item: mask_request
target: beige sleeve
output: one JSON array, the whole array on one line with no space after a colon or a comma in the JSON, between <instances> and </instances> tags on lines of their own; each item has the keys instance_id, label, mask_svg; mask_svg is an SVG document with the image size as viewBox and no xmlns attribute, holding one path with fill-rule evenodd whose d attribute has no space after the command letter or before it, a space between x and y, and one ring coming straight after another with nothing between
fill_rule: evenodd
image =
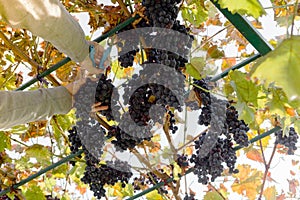
<instances>
[{"instance_id":1,"label":"beige sleeve","mask_svg":"<svg viewBox=\"0 0 300 200\"><path fill-rule=\"evenodd\" d=\"M33 91L0 91L0 130L6 129L16 125L23 124L30 122L49 118L50 117L55 114L66 114L71 110L72 106L72 97L65 87L62 86L48 89L40 89Z\"/></svg>"},{"instance_id":2,"label":"beige sleeve","mask_svg":"<svg viewBox=\"0 0 300 200\"><path fill-rule=\"evenodd\" d=\"M0 17L15 28L23 28L28 30L47 41L51 42L55 47L68 56L75 62L81 62L88 56L88 43L86 42L84 33L78 22L73 18L58 0L0 0Z\"/></svg>"}]
</instances>

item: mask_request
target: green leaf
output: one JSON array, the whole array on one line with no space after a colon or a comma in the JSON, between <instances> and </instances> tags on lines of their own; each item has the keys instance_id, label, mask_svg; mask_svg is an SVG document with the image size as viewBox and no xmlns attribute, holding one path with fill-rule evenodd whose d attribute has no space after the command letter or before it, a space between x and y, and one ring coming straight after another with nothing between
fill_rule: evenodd
<instances>
[{"instance_id":1,"label":"green leaf","mask_svg":"<svg viewBox=\"0 0 300 200\"><path fill-rule=\"evenodd\" d=\"M182 18L187 21L189 22L196 27L198 27L207 19L208 15L207 11L205 10L203 6L199 0L191 0L186 7L182 7L181 12L182 10Z\"/></svg>"},{"instance_id":2,"label":"green leaf","mask_svg":"<svg viewBox=\"0 0 300 200\"><path fill-rule=\"evenodd\" d=\"M14 56L10 54L6 54L5 57L6 59L12 63L16 63L15 62Z\"/></svg>"},{"instance_id":3,"label":"green leaf","mask_svg":"<svg viewBox=\"0 0 300 200\"><path fill-rule=\"evenodd\" d=\"M68 166L69 165L65 163L61 165L52 170L52 174L56 177L60 178L64 178L65 177L67 173L69 168Z\"/></svg>"},{"instance_id":4,"label":"green leaf","mask_svg":"<svg viewBox=\"0 0 300 200\"><path fill-rule=\"evenodd\" d=\"M234 14L237 13L241 15L249 15L255 17L253 18L257 18L266 13L262 6L258 0L239 0L235 1L229 0L218 0L218 2L223 9L226 8L232 13Z\"/></svg>"},{"instance_id":5,"label":"green leaf","mask_svg":"<svg viewBox=\"0 0 300 200\"><path fill-rule=\"evenodd\" d=\"M39 187L35 185L31 185L27 190L25 193L25 198L29 200L46 200L45 196L44 196L43 192L40 187Z\"/></svg>"},{"instance_id":6,"label":"green leaf","mask_svg":"<svg viewBox=\"0 0 300 200\"><path fill-rule=\"evenodd\" d=\"M75 125L76 120L75 122L76 117L75 115L75 111L73 108L68 114L64 115L57 115L57 119L58 123L63 130L69 130L72 125Z\"/></svg>"},{"instance_id":7,"label":"green leaf","mask_svg":"<svg viewBox=\"0 0 300 200\"><path fill-rule=\"evenodd\" d=\"M203 200L222 200L223 198L217 193L219 192L213 191L211 192L207 192L206 195L205 195Z\"/></svg>"},{"instance_id":8,"label":"green leaf","mask_svg":"<svg viewBox=\"0 0 300 200\"><path fill-rule=\"evenodd\" d=\"M278 114L282 116L287 116L286 110L284 105L288 103L288 99L286 95L282 89L281 88L269 87L270 92L271 90L272 98L267 104L269 107L270 113L273 114Z\"/></svg>"},{"instance_id":9,"label":"green leaf","mask_svg":"<svg viewBox=\"0 0 300 200\"><path fill-rule=\"evenodd\" d=\"M191 59L190 64L189 62L186 66L186 72L190 75L196 79L201 79L201 72L202 72L205 65L205 61L203 57L195 57Z\"/></svg>"},{"instance_id":10,"label":"green leaf","mask_svg":"<svg viewBox=\"0 0 300 200\"><path fill-rule=\"evenodd\" d=\"M232 71L229 73L230 81L231 79L230 83L232 87L235 91L237 95L239 101L247 103L251 103L255 106L257 106L258 87L251 81L249 80L247 80L246 74L236 70L234 71Z\"/></svg>"},{"instance_id":11,"label":"green leaf","mask_svg":"<svg viewBox=\"0 0 300 200\"><path fill-rule=\"evenodd\" d=\"M252 73L252 78L256 77L260 79L265 81L266 86L274 82L276 86L281 87L287 95L289 99L300 99L300 67L299 69L300 57L299 51L300 45L300 36L294 36L288 39L287 39L280 44L276 49L260 59L256 64Z\"/></svg>"},{"instance_id":12,"label":"green leaf","mask_svg":"<svg viewBox=\"0 0 300 200\"><path fill-rule=\"evenodd\" d=\"M26 156L36 158L37 161L43 165L49 165L50 163L50 153L48 149L44 146L37 144L35 144L31 146L26 150Z\"/></svg>"},{"instance_id":13,"label":"green leaf","mask_svg":"<svg viewBox=\"0 0 300 200\"><path fill-rule=\"evenodd\" d=\"M192 64L188 63L186 66L186 73L190 75L194 78L199 80L201 79L201 75L200 74L197 70Z\"/></svg>"},{"instance_id":14,"label":"green leaf","mask_svg":"<svg viewBox=\"0 0 300 200\"><path fill-rule=\"evenodd\" d=\"M238 101L238 103L236 105L236 109L237 109L239 114L239 118L244 120L246 122L244 123L250 124L254 122L255 116L255 110L247 105L245 102L242 102Z\"/></svg>"},{"instance_id":15,"label":"green leaf","mask_svg":"<svg viewBox=\"0 0 300 200\"><path fill-rule=\"evenodd\" d=\"M1 131L0 132L0 152L4 151L6 147L7 148L10 148L10 139L6 134L5 132Z\"/></svg>"}]
</instances>

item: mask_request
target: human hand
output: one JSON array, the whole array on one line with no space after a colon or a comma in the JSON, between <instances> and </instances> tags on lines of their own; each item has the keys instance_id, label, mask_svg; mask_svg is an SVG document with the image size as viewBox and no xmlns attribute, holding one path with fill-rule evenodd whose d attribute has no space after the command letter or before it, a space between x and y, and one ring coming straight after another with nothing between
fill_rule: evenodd
<instances>
[{"instance_id":1,"label":"human hand","mask_svg":"<svg viewBox=\"0 0 300 200\"><path fill-rule=\"evenodd\" d=\"M72 105L74 105L74 101L75 99L74 97L81 87L86 82L87 78L88 78L94 81L97 81L97 78L95 78L89 74L84 70L80 70L77 75L76 77L76 81L70 83L65 86L65 87L71 95L72 97ZM94 113L104 110L107 110L108 108L108 106L101 106L101 102L96 102L98 103L94 103L91 107L91 112Z\"/></svg>"},{"instance_id":2,"label":"human hand","mask_svg":"<svg viewBox=\"0 0 300 200\"><path fill-rule=\"evenodd\" d=\"M88 71L93 74L96 74L103 73L106 67L109 65L110 61L109 55L105 55L110 51L107 51L105 52L104 48L96 42L90 41L87 42L90 44L90 52L89 54L80 64L82 68L87 70ZM96 66L100 66L101 67L100 69Z\"/></svg>"}]
</instances>

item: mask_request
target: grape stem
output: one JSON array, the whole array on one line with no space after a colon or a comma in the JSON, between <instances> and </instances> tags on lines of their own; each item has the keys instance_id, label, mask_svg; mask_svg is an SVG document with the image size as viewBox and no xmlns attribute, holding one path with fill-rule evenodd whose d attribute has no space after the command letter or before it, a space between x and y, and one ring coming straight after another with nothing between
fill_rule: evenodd
<instances>
[{"instance_id":1,"label":"grape stem","mask_svg":"<svg viewBox=\"0 0 300 200\"><path fill-rule=\"evenodd\" d=\"M177 149L177 152L181 150L186 147L186 146L190 144L196 140L204 133L208 130L207 128L204 130L192 139L190 140L182 146Z\"/></svg>"},{"instance_id":2,"label":"grape stem","mask_svg":"<svg viewBox=\"0 0 300 200\"><path fill-rule=\"evenodd\" d=\"M176 161L177 153L175 146L173 144L171 137L169 133L169 119L170 117L168 113L166 116L166 121L163 127L164 132L166 136L168 142L171 149L171 153L172 151L174 161Z\"/></svg>"}]
</instances>

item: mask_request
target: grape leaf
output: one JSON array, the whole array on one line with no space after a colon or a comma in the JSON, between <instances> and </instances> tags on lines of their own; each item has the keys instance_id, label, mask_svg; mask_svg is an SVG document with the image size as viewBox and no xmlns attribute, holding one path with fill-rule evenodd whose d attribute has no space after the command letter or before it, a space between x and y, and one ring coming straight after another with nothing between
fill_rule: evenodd
<instances>
[{"instance_id":1,"label":"grape leaf","mask_svg":"<svg viewBox=\"0 0 300 200\"><path fill-rule=\"evenodd\" d=\"M201 79L201 72L202 72L205 65L205 62L203 57L195 57L191 59L190 64L189 62L186 66L186 72L190 75L196 79Z\"/></svg>"},{"instance_id":2,"label":"grape leaf","mask_svg":"<svg viewBox=\"0 0 300 200\"><path fill-rule=\"evenodd\" d=\"M230 79L230 83L234 90L236 91L238 99L240 102L251 103L255 106L257 106L258 87L250 80L247 80L246 74L236 70L235 71L231 71L229 74Z\"/></svg>"},{"instance_id":3,"label":"grape leaf","mask_svg":"<svg viewBox=\"0 0 300 200\"><path fill-rule=\"evenodd\" d=\"M271 186L273 187L269 187L264 190L263 194L266 200L271 200L276 199L276 190L275 186Z\"/></svg>"},{"instance_id":4,"label":"grape leaf","mask_svg":"<svg viewBox=\"0 0 300 200\"><path fill-rule=\"evenodd\" d=\"M208 14L199 0L191 0L193 1L189 1L187 7L182 7L181 12L182 10L182 18L187 21L194 25L195 27L199 27L200 26L202 22L206 21Z\"/></svg>"},{"instance_id":5,"label":"grape leaf","mask_svg":"<svg viewBox=\"0 0 300 200\"><path fill-rule=\"evenodd\" d=\"M217 193L219 192L213 191L211 192L207 192L205 195L203 200L222 200L223 198Z\"/></svg>"},{"instance_id":6,"label":"grape leaf","mask_svg":"<svg viewBox=\"0 0 300 200\"><path fill-rule=\"evenodd\" d=\"M260 79L265 81L266 86L274 82L276 86L283 88L283 91L286 93L289 100L294 99L300 99L300 78L299 80L300 74L300 67L299 69L300 57L299 51L300 45L300 36L294 36L290 38L283 41L276 49L260 59L258 61L254 66L254 70L252 72L252 77L254 78L256 77Z\"/></svg>"},{"instance_id":7,"label":"grape leaf","mask_svg":"<svg viewBox=\"0 0 300 200\"><path fill-rule=\"evenodd\" d=\"M292 193L293 196L296 194L298 186L299 186L299 181L295 179L291 179L293 180L287 180L289 184L289 192Z\"/></svg>"},{"instance_id":8,"label":"grape leaf","mask_svg":"<svg viewBox=\"0 0 300 200\"><path fill-rule=\"evenodd\" d=\"M300 133L300 120L295 120L294 123L294 127L296 132L299 133Z\"/></svg>"},{"instance_id":9,"label":"grape leaf","mask_svg":"<svg viewBox=\"0 0 300 200\"><path fill-rule=\"evenodd\" d=\"M25 198L29 200L30 199L45 200L46 200L45 196L44 196L43 192L39 186L35 185L31 185L27 190L25 193Z\"/></svg>"},{"instance_id":10,"label":"grape leaf","mask_svg":"<svg viewBox=\"0 0 300 200\"><path fill-rule=\"evenodd\" d=\"M237 109L239 114L239 118L244 120L246 124L252 124L250 123L254 122L255 116L255 112L253 108L249 107L246 103L238 101L238 103L236 105L236 109Z\"/></svg>"},{"instance_id":11,"label":"grape leaf","mask_svg":"<svg viewBox=\"0 0 300 200\"><path fill-rule=\"evenodd\" d=\"M232 186L231 187L234 192L236 192L241 195L246 195L248 199L253 200L257 197L256 196L260 189L262 180L263 173L262 172L257 170L258 169L252 169L250 165L246 164L242 164L244 165L238 165L237 168L239 171L239 173L232 176L238 178L238 180L234 182Z\"/></svg>"},{"instance_id":12,"label":"grape leaf","mask_svg":"<svg viewBox=\"0 0 300 200\"><path fill-rule=\"evenodd\" d=\"M266 13L262 6L258 0L240 0L236 1L228 0L218 0L218 2L223 9L226 8L232 13L234 14L237 13L241 15L249 15L255 17L253 18L257 18Z\"/></svg>"},{"instance_id":13,"label":"grape leaf","mask_svg":"<svg viewBox=\"0 0 300 200\"><path fill-rule=\"evenodd\" d=\"M6 149L4 148L9 148L10 146L10 141L9 137L4 133L6 132L0 131L0 152L4 151Z\"/></svg>"},{"instance_id":14,"label":"grape leaf","mask_svg":"<svg viewBox=\"0 0 300 200\"><path fill-rule=\"evenodd\" d=\"M26 150L26 156L36 158L37 161L43 165L49 165L50 163L50 153L48 149L44 146L37 144L35 144L31 146Z\"/></svg>"},{"instance_id":15,"label":"grape leaf","mask_svg":"<svg viewBox=\"0 0 300 200\"><path fill-rule=\"evenodd\" d=\"M270 90L272 95L272 99L267 103L267 105L269 108L270 114L278 114L282 116L284 116L287 114L286 111L285 104L288 103L288 99L286 95L282 89L281 88L269 87L269 91Z\"/></svg>"},{"instance_id":16,"label":"grape leaf","mask_svg":"<svg viewBox=\"0 0 300 200\"><path fill-rule=\"evenodd\" d=\"M121 68L119 64L118 60L114 60L116 61L111 62L111 69L115 75L116 78L121 79L125 79L131 76L132 76L133 72L133 67Z\"/></svg>"}]
</instances>

